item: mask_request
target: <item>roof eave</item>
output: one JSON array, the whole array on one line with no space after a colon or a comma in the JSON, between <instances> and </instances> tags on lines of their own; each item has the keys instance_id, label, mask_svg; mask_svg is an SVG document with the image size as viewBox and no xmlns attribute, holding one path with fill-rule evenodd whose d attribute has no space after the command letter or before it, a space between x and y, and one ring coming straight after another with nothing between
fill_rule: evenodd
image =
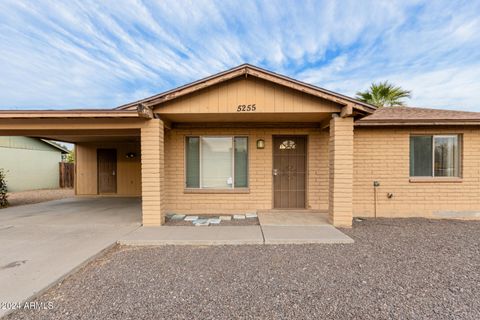
<instances>
[{"instance_id":1,"label":"roof eave","mask_svg":"<svg viewBox=\"0 0 480 320\"><path fill-rule=\"evenodd\" d=\"M125 111L108 109L106 110L0 110L0 119L4 118L11 119L18 119L41 118L139 118L139 115L137 111Z\"/></svg>"},{"instance_id":2,"label":"roof eave","mask_svg":"<svg viewBox=\"0 0 480 320\"><path fill-rule=\"evenodd\" d=\"M67 149L50 141L51 140L44 139L40 139L40 140L49 145L60 150L61 152L66 154L70 153L70 150Z\"/></svg>"},{"instance_id":3,"label":"roof eave","mask_svg":"<svg viewBox=\"0 0 480 320\"><path fill-rule=\"evenodd\" d=\"M373 121L360 120L355 122L355 126L418 126L425 125L423 126L442 125L480 125L480 120L451 120L446 119L442 120L419 120L397 121L386 120L382 121L381 120Z\"/></svg>"}]
</instances>

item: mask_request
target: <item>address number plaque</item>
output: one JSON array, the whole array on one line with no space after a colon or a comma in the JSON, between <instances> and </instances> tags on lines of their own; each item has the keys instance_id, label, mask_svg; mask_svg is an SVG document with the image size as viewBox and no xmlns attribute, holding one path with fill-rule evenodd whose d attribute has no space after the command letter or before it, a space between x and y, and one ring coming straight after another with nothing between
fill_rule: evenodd
<instances>
[{"instance_id":1,"label":"address number plaque","mask_svg":"<svg viewBox=\"0 0 480 320\"><path fill-rule=\"evenodd\" d=\"M246 105L242 104L243 105L238 105L236 111L239 112L252 112L256 111L256 104L250 104Z\"/></svg>"}]
</instances>

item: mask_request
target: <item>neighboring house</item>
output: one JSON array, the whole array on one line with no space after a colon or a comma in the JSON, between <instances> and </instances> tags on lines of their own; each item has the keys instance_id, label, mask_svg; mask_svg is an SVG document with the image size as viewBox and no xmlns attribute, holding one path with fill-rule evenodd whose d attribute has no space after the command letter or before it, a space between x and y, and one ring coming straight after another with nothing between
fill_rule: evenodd
<instances>
[{"instance_id":1,"label":"neighboring house","mask_svg":"<svg viewBox=\"0 0 480 320\"><path fill-rule=\"evenodd\" d=\"M406 217L475 217L480 211L480 113L411 108L385 108L377 110L372 105L250 65L243 65L161 94L113 109L52 111L0 111L0 134L37 136L76 143L76 175L75 190L77 195L99 195L142 196L143 225L161 225L166 213L237 213L258 210L298 210L309 209L313 212L326 211L334 226L351 226L353 216Z\"/></svg>"},{"instance_id":2,"label":"neighboring house","mask_svg":"<svg viewBox=\"0 0 480 320\"><path fill-rule=\"evenodd\" d=\"M63 155L68 153L68 150L50 141L42 139L22 136L0 136L0 167L6 171L7 185L9 192L53 188L59 188L59 162L63 160Z\"/></svg>"}]
</instances>

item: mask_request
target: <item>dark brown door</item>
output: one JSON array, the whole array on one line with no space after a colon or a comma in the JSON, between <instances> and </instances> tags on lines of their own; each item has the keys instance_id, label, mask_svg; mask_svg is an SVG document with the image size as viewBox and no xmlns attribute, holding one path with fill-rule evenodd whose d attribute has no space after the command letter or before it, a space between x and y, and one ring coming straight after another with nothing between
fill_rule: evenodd
<instances>
[{"instance_id":1,"label":"dark brown door","mask_svg":"<svg viewBox=\"0 0 480 320\"><path fill-rule=\"evenodd\" d=\"M97 152L98 179L98 194L107 193L117 193L117 153L115 149L98 149Z\"/></svg>"},{"instance_id":2,"label":"dark brown door","mask_svg":"<svg viewBox=\"0 0 480 320\"><path fill-rule=\"evenodd\" d=\"M274 136L273 151L273 167L274 201L274 208L305 208L306 182L306 136Z\"/></svg>"}]
</instances>

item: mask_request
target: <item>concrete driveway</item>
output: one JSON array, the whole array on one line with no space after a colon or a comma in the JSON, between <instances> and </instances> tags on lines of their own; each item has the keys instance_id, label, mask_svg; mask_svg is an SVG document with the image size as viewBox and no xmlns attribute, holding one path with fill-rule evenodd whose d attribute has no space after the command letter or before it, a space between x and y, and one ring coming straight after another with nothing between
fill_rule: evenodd
<instances>
[{"instance_id":1,"label":"concrete driveway","mask_svg":"<svg viewBox=\"0 0 480 320\"><path fill-rule=\"evenodd\" d=\"M72 198L10 208L0 210L0 303L13 303L22 302L46 288L97 254L140 226L141 222L141 200L137 198ZM11 310L0 310L0 317L10 311Z\"/></svg>"}]
</instances>

